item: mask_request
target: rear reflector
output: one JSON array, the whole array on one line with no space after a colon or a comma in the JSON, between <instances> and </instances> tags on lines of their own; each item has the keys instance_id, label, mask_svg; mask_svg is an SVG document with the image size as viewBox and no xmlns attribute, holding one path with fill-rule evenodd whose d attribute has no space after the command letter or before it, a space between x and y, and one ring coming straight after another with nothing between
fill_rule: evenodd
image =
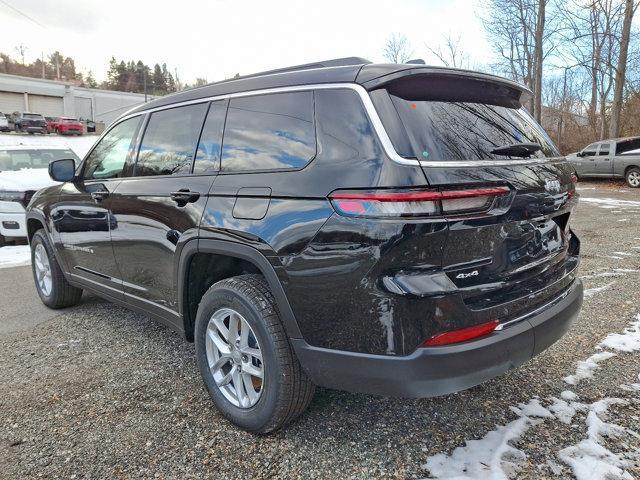
<instances>
[{"instance_id":1,"label":"rear reflector","mask_svg":"<svg viewBox=\"0 0 640 480\"><path fill-rule=\"evenodd\" d=\"M491 205L494 197L506 195L511 191L505 186L488 188L478 188L462 190L438 191L427 190L417 191L337 191L330 195L332 203L338 213L349 216L388 217L395 217L437 215L441 213L458 213L487 210Z\"/></svg>"},{"instance_id":2,"label":"rear reflector","mask_svg":"<svg viewBox=\"0 0 640 480\"><path fill-rule=\"evenodd\" d=\"M499 325L499 320L494 320L489 322L457 330L455 330L438 334L424 341L421 347L427 347L448 345L458 343L485 336L493 332Z\"/></svg>"}]
</instances>

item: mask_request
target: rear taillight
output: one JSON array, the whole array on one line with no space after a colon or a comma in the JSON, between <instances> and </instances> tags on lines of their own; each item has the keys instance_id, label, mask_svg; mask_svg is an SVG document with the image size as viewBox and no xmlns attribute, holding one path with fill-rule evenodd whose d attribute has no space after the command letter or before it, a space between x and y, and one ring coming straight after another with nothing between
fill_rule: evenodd
<instances>
[{"instance_id":1,"label":"rear taillight","mask_svg":"<svg viewBox=\"0 0 640 480\"><path fill-rule=\"evenodd\" d=\"M423 342L422 347L443 346L462 342L486 336L496 330L500 322L497 319L492 321L461 329L440 333L431 337Z\"/></svg>"},{"instance_id":2,"label":"rear taillight","mask_svg":"<svg viewBox=\"0 0 640 480\"><path fill-rule=\"evenodd\" d=\"M436 191L432 190L374 191L337 191L330 195L331 202L338 213L347 216L383 217L410 217L483 211L489 209L493 203L495 197L508 195L510 191L505 185L499 187Z\"/></svg>"}]
</instances>

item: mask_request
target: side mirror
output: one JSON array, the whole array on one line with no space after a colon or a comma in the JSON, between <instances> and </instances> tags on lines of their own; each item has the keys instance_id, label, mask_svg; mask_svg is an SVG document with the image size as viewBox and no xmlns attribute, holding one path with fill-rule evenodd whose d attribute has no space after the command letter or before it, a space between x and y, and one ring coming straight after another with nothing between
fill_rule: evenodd
<instances>
[{"instance_id":1,"label":"side mirror","mask_svg":"<svg viewBox=\"0 0 640 480\"><path fill-rule=\"evenodd\" d=\"M585 155L581 150L579 153L578 151L576 155L579 157L584 157Z\"/></svg>"},{"instance_id":2,"label":"side mirror","mask_svg":"<svg viewBox=\"0 0 640 480\"><path fill-rule=\"evenodd\" d=\"M56 160L49 163L48 170L50 176L53 180L61 182L67 182L72 181L75 177L75 161L72 159L59 159L61 160Z\"/></svg>"}]
</instances>

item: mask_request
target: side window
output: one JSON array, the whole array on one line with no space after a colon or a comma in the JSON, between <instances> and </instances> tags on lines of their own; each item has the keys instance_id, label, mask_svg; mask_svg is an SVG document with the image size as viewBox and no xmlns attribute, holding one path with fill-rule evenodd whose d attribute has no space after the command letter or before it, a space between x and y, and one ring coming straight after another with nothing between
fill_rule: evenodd
<instances>
[{"instance_id":1,"label":"side window","mask_svg":"<svg viewBox=\"0 0 640 480\"><path fill-rule=\"evenodd\" d=\"M198 146L194 167L194 173L201 174L216 172L220 169L220 156L222 144L222 139L228 102L225 100L221 101L211 102L202 132Z\"/></svg>"},{"instance_id":2,"label":"side window","mask_svg":"<svg viewBox=\"0 0 640 480\"><path fill-rule=\"evenodd\" d=\"M230 102L225 126L221 165L223 171L245 171L301 168L314 158L316 151L315 129L313 118L313 92L292 92L237 98L233 98Z\"/></svg>"},{"instance_id":3,"label":"side window","mask_svg":"<svg viewBox=\"0 0 640 480\"><path fill-rule=\"evenodd\" d=\"M599 144L595 143L586 147L583 151L584 156L595 156L597 152L598 145Z\"/></svg>"},{"instance_id":4,"label":"side window","mask_svg":"<svg viewBox=\"0 0 640 480\"><path fill-rule=\"evenodd\" d=\"M101 179L122 177L124 173L128 158L132 156L132 149L142 116L137 116L124 121L115 126L102 138L89 155L85 163L83 177L86 179Z\"/></svg>"},{"instance_id":5,"label":"side window","mask_svg":"<svg viewBox=\"0 0 640 480\"><path fill-rule=\"evenodd\" d=\"M207 107L207 103L173 108L152 113L150 117L142 139L134 174L136 176L173 175L190 173L197 144Z\"/></svg>"},{"instance_id":6,"label":"side window","mask_svg":"<svg viewBox=\"0 0 640 480\"><path fill-rule=\"evenodd\" d=\"M609 147L609 143L604 143L600 144L600 149L598 155L600 156L604 156L608 155L610 150Z\"/></svg>"}]
</instances>

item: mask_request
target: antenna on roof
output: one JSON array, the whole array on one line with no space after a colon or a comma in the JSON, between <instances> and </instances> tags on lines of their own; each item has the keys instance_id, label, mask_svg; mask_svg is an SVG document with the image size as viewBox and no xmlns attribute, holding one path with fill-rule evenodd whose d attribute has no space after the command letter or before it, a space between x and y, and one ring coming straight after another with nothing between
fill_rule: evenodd
<instances>
[{"instance_id":1,"label":"antenna on roof","mask_svg":"<svg viewBox=\"0 0 640 480\"><path fill-rule=\"evenodd\" d=\"M422 59L411 59L404 63L409 64L414 64L425 65L425 61Z\"/></svg>"}]
</instances>

